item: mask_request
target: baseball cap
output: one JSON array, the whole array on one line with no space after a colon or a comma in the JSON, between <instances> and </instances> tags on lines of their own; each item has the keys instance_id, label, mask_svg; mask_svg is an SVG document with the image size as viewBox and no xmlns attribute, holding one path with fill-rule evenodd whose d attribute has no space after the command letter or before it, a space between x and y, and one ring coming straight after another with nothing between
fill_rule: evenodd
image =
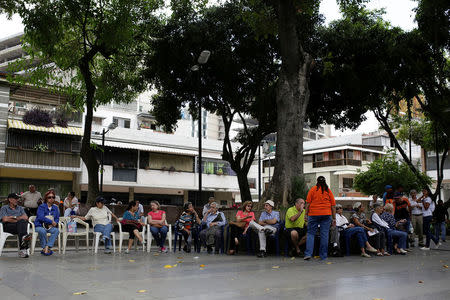
<instances>
[{"instance_id":1,"label":"baseball cap","mask_svg":"<svg viewBox=\"0 0 450 300\"><path fill-rule=\"evenodd\" d=\"M104 203L105 201L106 200L102 197L100 196L96 198L96 201L97 203L100 202Z\"/></svg>"},{"instance_id":2,"label":"baseball cap","mask_svg":"<svg viewBox=\"0 0 450 300\"><path fill-rule=\"evenodd\" d=\"M353 209L359 209L357 208L361 207L362 203L361 202L357 202L353 204Z\"/></svg>"},{"instance_id":3,"label":"baseball cap","mask_svg":"<svg viewBox=\"0 0 450 300\"><path fill-rule=\"evenodd\" d=\"M9 199L10 198L19 199L20 198L19 195L18 195L15 193L10 193L7 198Z\"/></svg>"},{"instance_id":4,"label":"baseball cap","mask_svg":"<svg viewBox=\"0 0 450 300\"><path fill-rule=\"evenodd\" d=\"M385 187L385 191L386 190L394 188L390 185L386 185Z\"/></svg>"},{"instance_id":5,"label":"baseball cap","mask_svg":"<svg viewBox=\"0 0 450 300\"><path fill-rule=\"evenodd\" d=\"M336 209L342 208L342 205L340 204L336 204Z\"/></svg>"},{"instance_id":6,"label":"baseball cap","mask_svg":"<svg viewBox=\"0 0 450 300\"><path fill-rule=\"evenodd\" d=\"M274 202L272 200L269 200L265 201L265 204L268 204L273 207L275 206Z\"/></svg>"}]
</instances>

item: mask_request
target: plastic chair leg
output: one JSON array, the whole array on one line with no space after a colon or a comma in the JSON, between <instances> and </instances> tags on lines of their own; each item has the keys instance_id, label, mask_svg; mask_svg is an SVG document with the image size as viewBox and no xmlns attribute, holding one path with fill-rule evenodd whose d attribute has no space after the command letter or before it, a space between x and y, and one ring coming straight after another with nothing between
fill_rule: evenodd
<instances>
[{"instance_id":1,"label":"plastic chair leg","mask_svg":"<svg viewBox=\"0 0 450 300\"><path fill-rule=\"evenodd\" d=\"M0 238L0 256L1 256L4 246L4 245L6 241L7 236L2 234L2 236Z\"/></svg>"}]
</instances>

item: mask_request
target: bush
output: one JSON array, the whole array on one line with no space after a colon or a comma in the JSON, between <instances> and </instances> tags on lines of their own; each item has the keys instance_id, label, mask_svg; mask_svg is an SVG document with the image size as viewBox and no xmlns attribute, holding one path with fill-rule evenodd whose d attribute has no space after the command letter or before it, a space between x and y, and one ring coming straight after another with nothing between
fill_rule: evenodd
<instances>
[{"instance_id":1,"label":"bush","mask_svg":"<svg viewBox=\"0 0 450 300\"><path fill-rule=\"evenodd\" d=\"M39 126L49 127L53 127L54 126L52 120L52 119L49 113L37 107L26 112L24 116L23 117L23 121L25 124Z\"/></svg>"},{"instance_id":2,"label":"bush","mask_svg":"<svg viewBox=\"0 0 450 300\"><path fill-rule=\"evenodd\" d=\"M65 113L61 112L58 112L56 116L56 125L57 125L61 127L67 128L68 126L68 121Z\"/></svg>"},{"instance_id":3,"label":"bush","mask_svg":"<svg viewBox=\"0 0 450 300\"><path fill-rule=\"evenodd\" d=\"M294 205L294 203L297 198L301 198L306 199L308 192L308 188L306 184L306 182L303 176L296 176L292 178L291 197L289 203L290 205Z\"/></svg>"}]
</instances>

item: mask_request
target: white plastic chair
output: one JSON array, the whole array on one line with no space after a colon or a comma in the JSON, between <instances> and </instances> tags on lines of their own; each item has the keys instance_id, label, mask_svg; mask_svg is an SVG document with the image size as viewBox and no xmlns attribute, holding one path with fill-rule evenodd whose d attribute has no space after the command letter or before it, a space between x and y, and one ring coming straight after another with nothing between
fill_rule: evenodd
<instances>
[{"instance_id":1,"label":"white plastic chair","mask_svg":"<svg viewBox=\"0 0 450 300\"><path fill-rule=\"evenodd\" d=\"M93 251L96 254L98 251L98 249L100 238L102 234L101 232L95 232L94 230ZM115 236L116 236L114 231L112 231L111 234L111 241L113 246L113 250L114 254L116 252L115 245ZM111 214L108 213L108 220L110 223L112 218Z\"/></svg>"},{"instance_id":2,"label":"white plastic chair","mask_svg":"<svg viewBox=\"0 0 450 300\"><path fill-rule=\"evenodd\" d=\"M121 253L122 249L122 244L123 240L127 238L129 239L129 233L127 232L123 232L122 229L122 225L120 222L121 220L122 222L123 218L119 218L119 222L118 221L119 227L119 253ZM140 232L142 235L143 241L145 241L145 239L146 229L147 225L145 225L142 227L142 231ZM135 250L137 250L137 237L134 242L135 244ZM144 216L144 223L146 224L147 220L146 216L145 218ZM143 244L142 247L143 247L143 251L145 251L145 244Z\"/></svg>"},{"instance_id":3,"label":"white plastic chair","mask_svg":"<svg viewBox=\"0 0 450 300\"><path fill-rule=\"evenodd\" d=\"M73 221L80 225L84 226L86 228L84 229L78 227L80 226L77 226L77 232L68 232L67 228L68 222L72 220L71 219L70 217L61 217L60 220L62 224L63 246L63 254L65 254L66 250L67 242L67 238L72 235L75 239L75 243L76 251L78 251L79 246L79 242L78 237L83 236L86 238L86 249L88 253L89 251L89 224L83 221L78 218L74 218Z\"/></svg>"},{"instance_id":4,"label":"white plastic chair","mask_svg":"<svg viewBox=\"0 0 450 300\"><path fill-rule=\"evenodd\" d=\"M38 232L35 231L35 226L34 222L36 218L36 216L32 216L30 217L29 218L29 222L31 223L32 231L31 253L29 254L34 254L36 243L37 239L39 235ZM61 253L61 238L62 224L60 220L58 223L58 230L59 230L57 238L58 248L58 253ZM48 233L47 232L47 236L49 236L52 234Z\"/></svg>"},{"instance_id":5,"label":"white plastic chair","mask_svg":"<svg viewBox=\"0 0 450 300\"><path fill-rule=\"evenodd\" d=\"M170 253L172 250L172 226L167 223L167 219L165 222L165 224L168 228L168 230L166 240L170 241L169 242L169 249ZM153 237L150 230L150 224L147 224L147 252L149 253L151 248L151 244L153 239Z\"/></svg>"},{"instance_id":6,"label":"white plastic chair","mask_svg":"<svg viewBox=\"0 0 450 300\"><path fill-rule=\"evenodd\" d=\"M0 221L0 257L2 254L3 249L7 238L10 237L17 236L18 248L20 247L18 235L9 233L3 231L3 225ZM28 224L28 228L27 232L30 233L30 224Z\"/></svg>"}]
</instances>

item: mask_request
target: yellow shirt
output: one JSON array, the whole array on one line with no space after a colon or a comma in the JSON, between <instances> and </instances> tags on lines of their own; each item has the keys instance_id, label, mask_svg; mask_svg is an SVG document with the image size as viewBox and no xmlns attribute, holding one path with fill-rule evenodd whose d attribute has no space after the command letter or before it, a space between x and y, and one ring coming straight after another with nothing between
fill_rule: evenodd
<instances>
[{"instance_id":1,"label":"yellow shirt","mask_svg":"<svg viewBox=\"0 0 450 300\"><path fill-rule=\"evenodd\" d=\"M292 217L297 214L298 214L298 211L296 207L294 205L287 210L285 220L285 227L288 228L302 228L304 227L305 219L304 221L305 214L305 210L303 210L300 216L293 222L289 219Z\"/></svg>"}]
</instances>

